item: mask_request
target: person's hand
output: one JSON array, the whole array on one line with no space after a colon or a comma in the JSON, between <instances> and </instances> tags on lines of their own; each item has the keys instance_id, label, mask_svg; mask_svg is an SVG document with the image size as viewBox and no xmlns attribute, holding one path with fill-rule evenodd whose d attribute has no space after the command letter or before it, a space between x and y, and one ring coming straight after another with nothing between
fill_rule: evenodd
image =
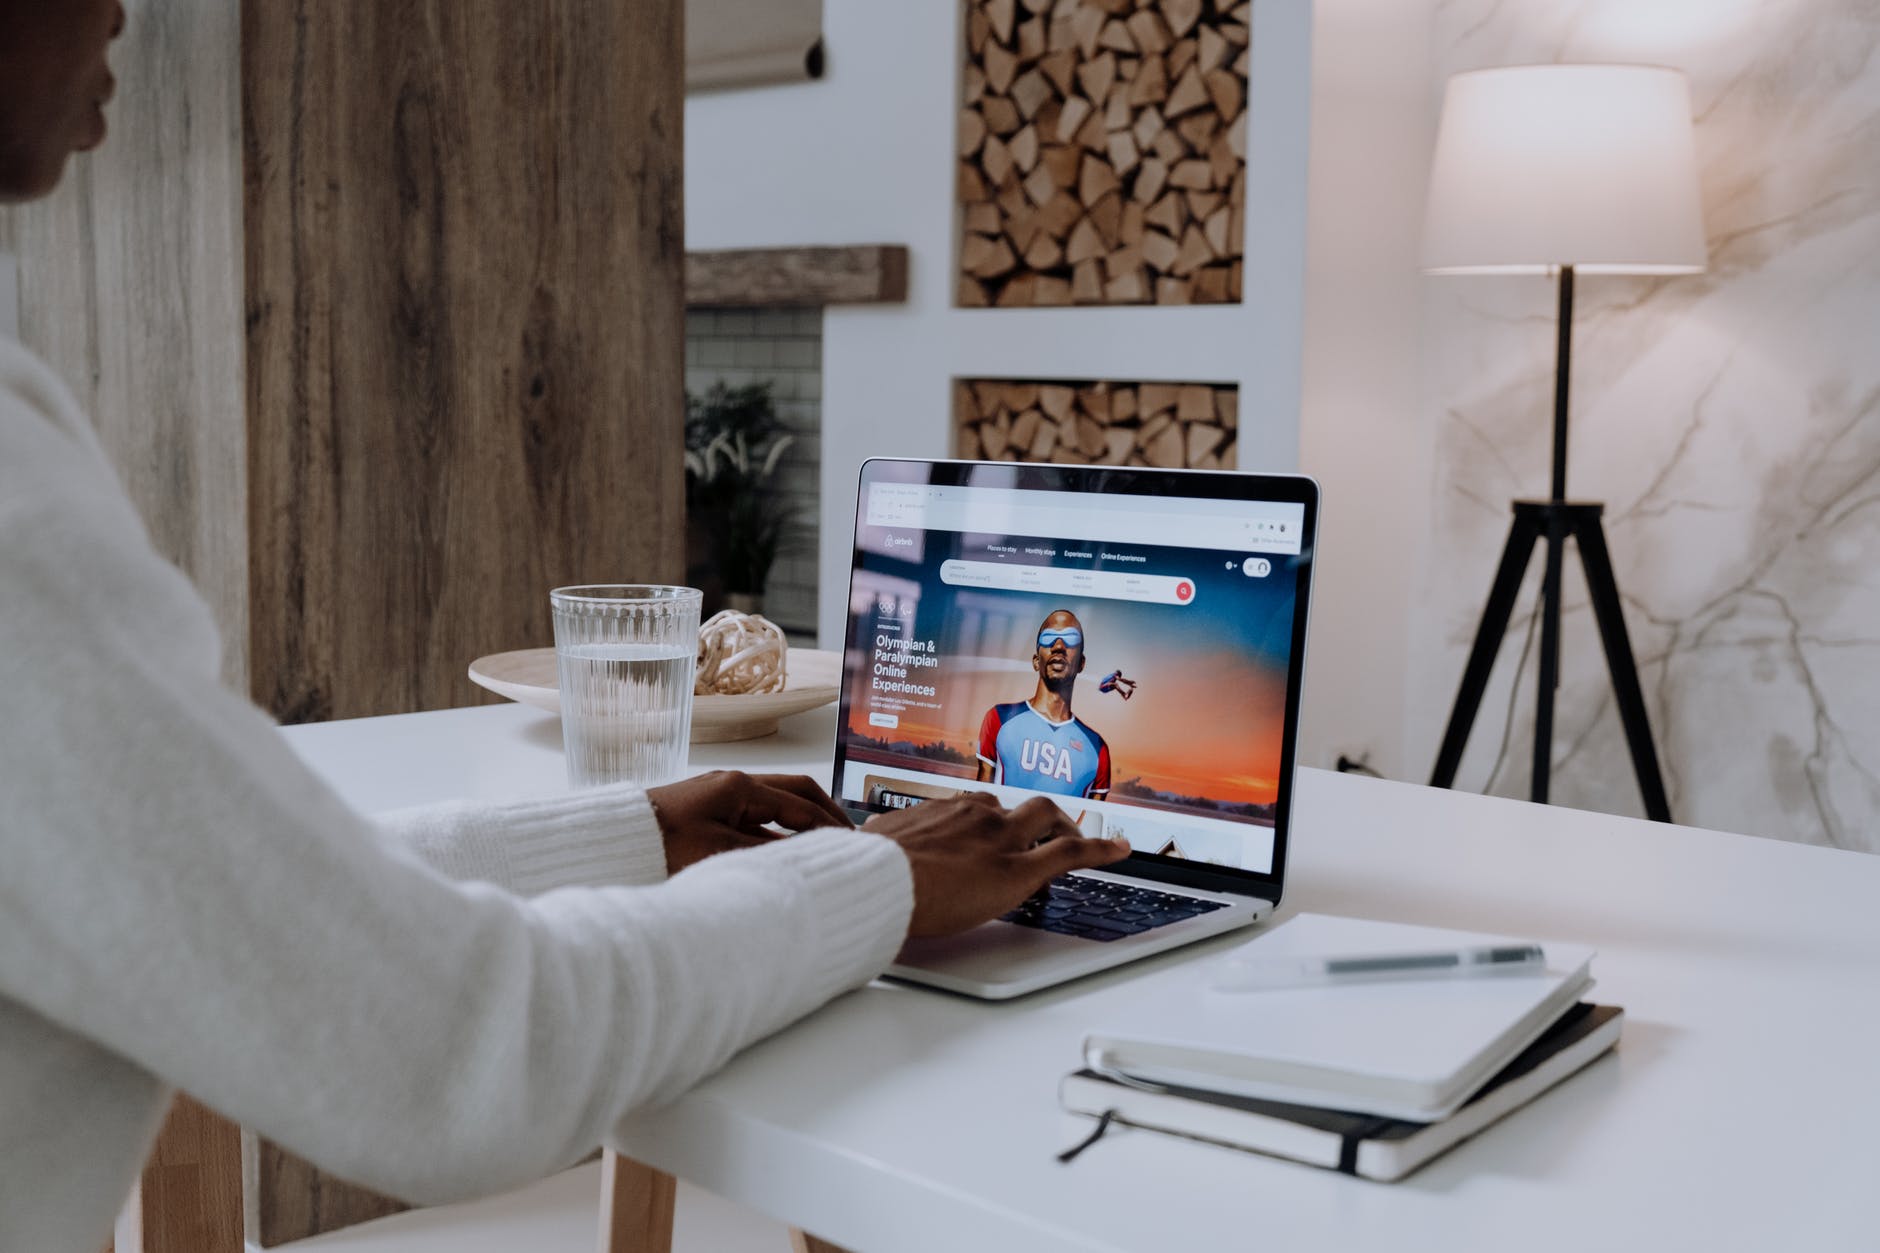
<instances>
[{"instance_id":1,"label":"person's hand","mask_svg":"<svg viewBox=\"0 0 1880 1253\"><path fill-rule=\"evenodd\" d=\"M808 776L752 775L730 771L718 771L647 790L647 795L660 826L665 845L669 872L675 873L716 853L761 845L793 831L827 827L853 827L845 812Z\"/></svg>"},{"instance_id":2,"label":"person's hand","mask_svg":"<svg viewBox=\"0 0 1880 1253\"><path fill-rule=\"evenodd\" d=\"M1014 908L1050 879L1067 871L1108 865L1126 857L1130 850L1126 841L1084 838L1061 809L1049 799L1036 797L1007 812L990 793L977 792L957 798L931 801L868 819L863 828L897 841L908 858L913 871L914 903L909 936L933 936L959 932L997 917Z\"/></svg>"}]
</instances>

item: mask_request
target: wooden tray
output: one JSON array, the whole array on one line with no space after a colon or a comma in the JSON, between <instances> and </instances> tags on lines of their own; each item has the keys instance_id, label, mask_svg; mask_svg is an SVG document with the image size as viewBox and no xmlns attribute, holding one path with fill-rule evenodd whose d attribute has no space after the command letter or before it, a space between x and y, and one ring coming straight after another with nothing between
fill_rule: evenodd
<instances>
[{"instance_id":1,"label":"wooden tray","mask_svg":"<svg viewBox=\"0 0 1880 1253\"><path fill-rule=\"evenodd\" d=\"M691 742L710 743L752 739L776 732L780 719L834 702L840 692L841 654L835 651L793 648L788 652L786 688L782 691L741 696L700 695L694 701ZM468 673L471 681L506 698L559 714L558 673L554 648L538 648L492 654L472 661Z\"/></svg>"}]
</instances>

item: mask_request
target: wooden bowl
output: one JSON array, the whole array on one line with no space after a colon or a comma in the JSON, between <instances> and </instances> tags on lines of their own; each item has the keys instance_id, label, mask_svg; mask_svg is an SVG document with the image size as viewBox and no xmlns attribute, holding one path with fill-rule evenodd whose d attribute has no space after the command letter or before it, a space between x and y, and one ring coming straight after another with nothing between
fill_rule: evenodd
<instances>
[{"instance_id":1,"label":"wooden bowl","mask_svg":"<svg viewBox=\"0 0 1880 1253\"><path fill-rule=\"evenodd\" d=\"M694 698L691 742L712 743L751 739L774 733L781 718L815 709L838 698L842 657L837 651L793 648L788 651L786 685L783 691L736 696L703 694ZM487 655L472 662L468 671L471 681L504 697L550 712L559 713L558 672L554 648L537 648Z\"/></svg>"}]
</instances>

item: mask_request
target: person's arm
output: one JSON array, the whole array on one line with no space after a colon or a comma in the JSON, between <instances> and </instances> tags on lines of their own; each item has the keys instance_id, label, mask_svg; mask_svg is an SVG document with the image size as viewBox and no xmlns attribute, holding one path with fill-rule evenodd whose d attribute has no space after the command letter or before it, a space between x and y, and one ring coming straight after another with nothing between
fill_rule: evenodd
<instances>
[{"instance_id":1,"label":"person's arm","mask_svg":"<svg viewBox=\"0 0 1880 1253\"><path fill-rule=\"evenodd\" d=\"M332 1171L415 1201L472 1196L537 1177L590 1151L631 1107L677 1093L743 1047L883 969L905 937L913 904L908 860L892 842L864 832L817 831L701 863L659 886L553 890L528 900L479 883L453 883L396 849L306 770L259 711L217 685L208 613L181 576L125 531L122 505L84 485L0 500L0 689L9 693L0 724L0 993L130 1059L228 1116Z\"/></svg>"},{"instance_id":2,"label":"person's arm","mask_svg":"<svg viewBox=\"0 0 1880 1253\"><path fill-rule=\"evenodd\" d=\"M996 705L988 710L982 721L979 734L976 777L978 782L994 782L997 775L997 737L1002 725Z\"/></svg>"},{"instance_id":3,"label":"person's arm","mask_svg":"<svg viewBox=\"0 0 1880 1253\"><path fill-rule=\"evenodd\" d=\"M668 858L660 826L644 791L627 785L612 785L569 794L502 802L453 801L375 814L373 822L393 845L408 850L445 878L463 882L485 882L528 897L561 887L654 884L668 878Z\"/></svg>"}]
</instances>

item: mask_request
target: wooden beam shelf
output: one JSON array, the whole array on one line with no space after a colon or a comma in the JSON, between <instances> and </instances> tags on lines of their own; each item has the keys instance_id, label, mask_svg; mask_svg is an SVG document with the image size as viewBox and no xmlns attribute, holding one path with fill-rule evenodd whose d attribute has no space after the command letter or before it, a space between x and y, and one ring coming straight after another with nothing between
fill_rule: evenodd
<instances>
[{"instance_id":1,"label":"wooden beam shelf","mask_svg":"<svg viewBox=\"0 0 1880 1253\"><path fill-rule=\"evenodd\" d=\"M700 251L686 253L685 292L687 307L765 307L868 303L902 303L907 299L908 249L903 245L883 245L795 247Z\"/></svg>"}]
</instances>

